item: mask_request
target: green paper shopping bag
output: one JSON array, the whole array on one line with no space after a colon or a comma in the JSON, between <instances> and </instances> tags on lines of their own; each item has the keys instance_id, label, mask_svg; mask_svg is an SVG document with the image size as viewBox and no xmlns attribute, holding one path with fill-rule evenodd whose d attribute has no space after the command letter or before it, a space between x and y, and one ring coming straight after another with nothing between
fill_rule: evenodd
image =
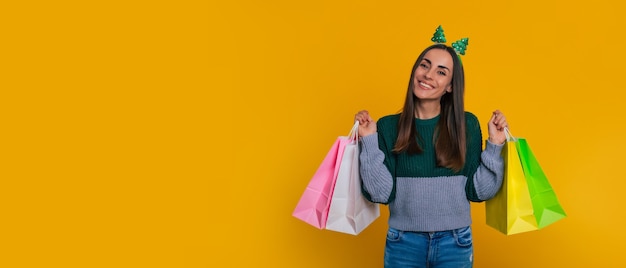
<instances>
[{"instance_id":1,"label":"green paper shopping bag","mask_svg":"<svg viewBox=\"0 0 626 268\"><path fill-rule=\"evenodd\" d=\"M567 216L559 202L555 193L542 169L530 148L527 142L524 138L518 138L516 143L518 152L524 173L527 182L533 208L533 211L539 228L545 227Z\"/></svg>"},{"instance_id":2,"label":"green paper shopping bag","mask_svg":"<svg viewBox=\"0 0 626 268\"><path fill-rule=\"evenodd\" d=\"M495 197L486 202L486 217L488 225L503 233L508 235L540 229L565 217L565 212L560 204L552 187L525 139L521 138L514 138L506 128L507 140L502 153L505 162L504 179L502 187Z\"/></svg>"}]
</instances>

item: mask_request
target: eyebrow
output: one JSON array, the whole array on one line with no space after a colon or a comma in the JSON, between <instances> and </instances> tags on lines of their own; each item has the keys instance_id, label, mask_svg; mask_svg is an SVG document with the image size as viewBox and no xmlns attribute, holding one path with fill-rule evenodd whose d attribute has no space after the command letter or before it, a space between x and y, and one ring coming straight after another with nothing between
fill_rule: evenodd
<instances>
[{"instance_id":1,"label":"eyebrow","mask_svg":"<svg viewBox=\"0 0 626 268\"><path fill-rule=\"evenodd\" d=\"M447 69L449 71L451 70L447 67L442 65L437 66L440 68ZM429 59L425 58L423 59L428 62L428 64L432 65L432 63Z\"/></svg>"}]
</instances>

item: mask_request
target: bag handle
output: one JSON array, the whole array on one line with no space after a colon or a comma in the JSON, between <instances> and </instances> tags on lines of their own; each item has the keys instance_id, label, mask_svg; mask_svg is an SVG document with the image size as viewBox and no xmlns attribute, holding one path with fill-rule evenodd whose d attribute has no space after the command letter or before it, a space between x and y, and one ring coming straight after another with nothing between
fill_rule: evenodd
<instances>
[{"instance_id":1,"label":"bag handle","mask_svg":"<svg viewBox=\"0 0 626 268\"><path fill-rule=\"evenodd\" d=\"M351 140L358 140L358 133L359 121L357 120L355 120L355 122L351 130L348 135L348 136L350 139Z\"/></svg>"},{"instance_id":2,"label":"bag handle","mask_svg":"<svg viewBox=\"0 0 626 268\"><path fill-rule=\"evenodd\" d=\"M508 141L513 141L513 142L517 141L517 137L516 139L511 133L510 130L506 127L505 126L504 130L507 142Z\"/></svg>"}]
</instances>

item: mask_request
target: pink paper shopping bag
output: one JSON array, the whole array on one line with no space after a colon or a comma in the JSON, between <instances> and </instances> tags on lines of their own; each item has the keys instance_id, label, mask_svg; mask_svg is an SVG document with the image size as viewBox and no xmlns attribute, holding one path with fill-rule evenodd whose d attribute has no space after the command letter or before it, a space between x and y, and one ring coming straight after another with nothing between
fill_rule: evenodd
<instances>
[{"instance_id":1,"label":"pink paper shopping bag","mask_svg":"<svg viewBox=\"0 0 626 268\"><path fill-rule=\"evenodd\" d=\"M297 218L302 220L320 229L325 229L332 196L340 165L346 145L350 142L350 138L345 136L339 136L336 140L307 186L296 207L292 215Z\"/></svg>"}]
</instances>

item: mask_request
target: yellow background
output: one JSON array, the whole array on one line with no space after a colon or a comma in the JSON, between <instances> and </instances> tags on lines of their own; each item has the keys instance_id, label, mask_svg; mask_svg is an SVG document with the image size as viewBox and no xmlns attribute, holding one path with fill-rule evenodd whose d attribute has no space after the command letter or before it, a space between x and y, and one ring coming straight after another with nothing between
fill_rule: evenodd
<instances>
[{"instance_id":1,"label":"yellow background","mask_svg":"<svg viewBox=\"0 0 626 268\"><path fill-rule=\"evenodd\" d=\"M569 217L540 231L506 236L485 225L484 204L472 204L476 267L625 267L624 244L624 126L624 8L615 1L354 1L181 1L52 1L3 3L0 13L1 36L0 115L2 163L0 167L0 267L381 267L388 211L383 206L381 218L358 236L318 230L290 216L299 198L336 136L348 134L355 111L366 108L377 118L400 110L413 61L428 44L437 25L442 24L449 42L469 36L467 55L463 57L466 73L466 109L478 115L484 129L491 110L504 110L514 135L527 138Z\"/></svg>"}]
</instances>

